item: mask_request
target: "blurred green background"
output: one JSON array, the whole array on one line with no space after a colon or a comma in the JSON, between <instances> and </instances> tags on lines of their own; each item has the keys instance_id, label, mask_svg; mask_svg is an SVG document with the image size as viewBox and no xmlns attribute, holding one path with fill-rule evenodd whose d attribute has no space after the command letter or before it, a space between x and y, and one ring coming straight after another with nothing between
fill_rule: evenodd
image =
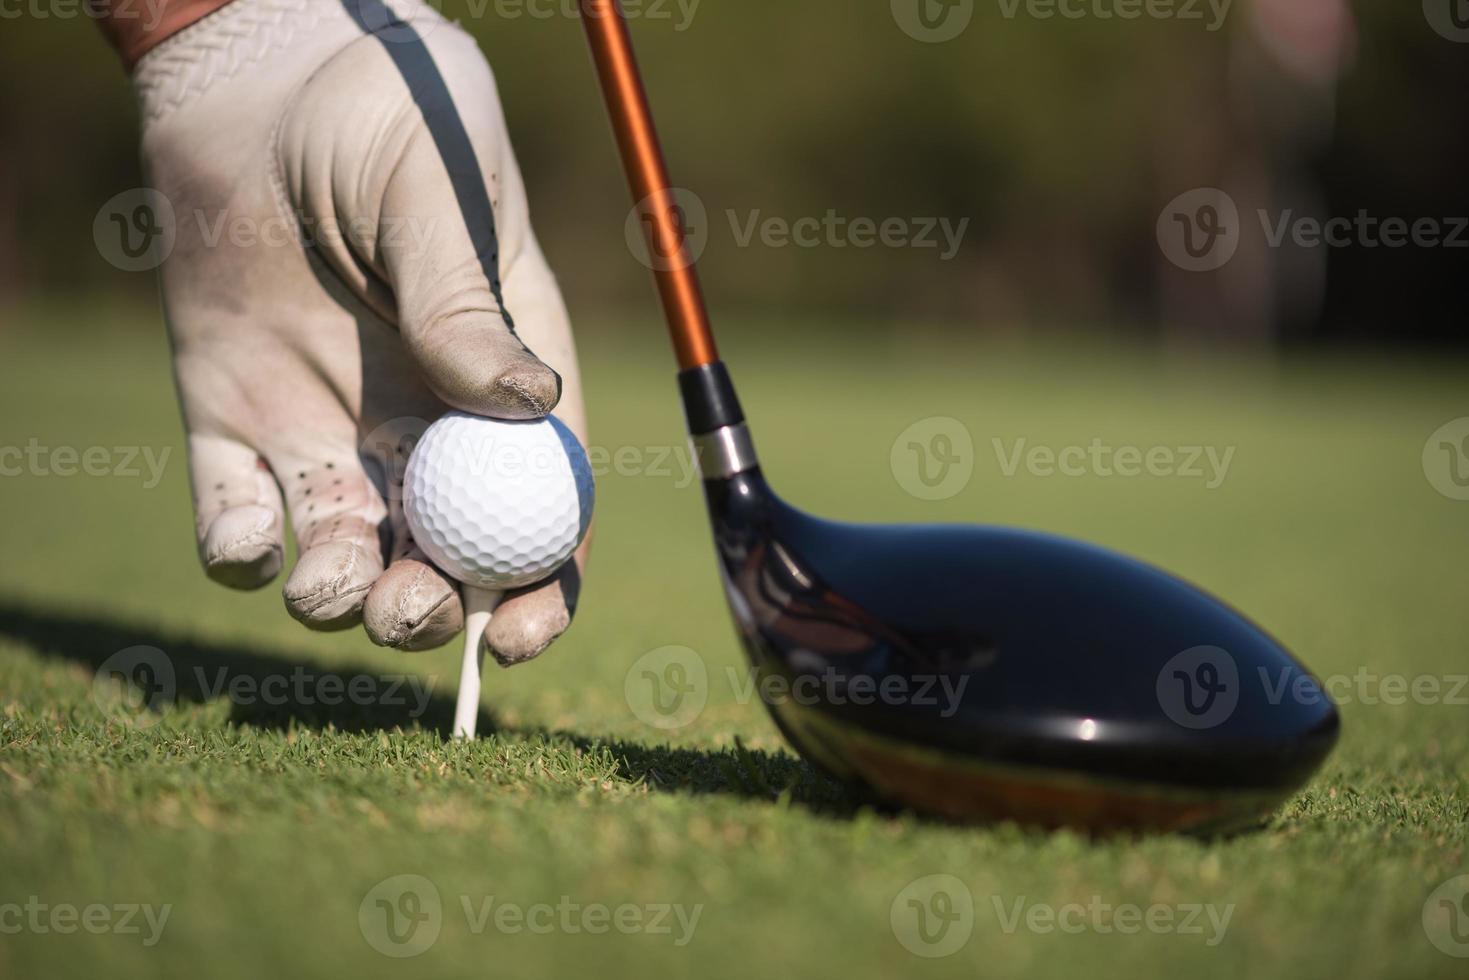
<instances>
[{"instance_id":1,"label":"blurred green background","mask_svg":"<svg viewBox=\"0 0 1469 980\"><path fill-rule=\"evenodd\" d=\"M1352 339L1455 342L1463 338L1462 249L1332 249L1325 282L1318 281L1326 252L1240 257L1231 276L1181 273L1161 255L1154 226L1166 203L1194 187L1221 187L1245 211L1445 218L1469 213L1463 171L1469 155L1468 49L1436 33L1420 4L1359 0L1345 26L1332 27L1331 12L1346 0L1236 0L1218 25L1208 4L1178 4L1205 19L1043 19L995 0L974 4L968 28L946 43L921 43L903 31L889 1L650 0L633 24L676 181L698 193L712 220L703 273L716 311L842 314L844 329L894 330L897 322L931 318L957 329L1032 331L1056 324L1249 343ZM117 273L91 247L90 222L108 197L139 184L133 102L120 67L85 16L30 16L9 5L0 26L0 308L59 293L98 292L151 299L152 277ZM476 35L495 66L532 199L536 224L574 310L648 308L645 278L628 261L622 228L629 207L571 0L443 0L442 9ZM726 213L750 216L969 221L958 255L944 262L935 248L739 247Z\"/></svg>"}]
</instances>

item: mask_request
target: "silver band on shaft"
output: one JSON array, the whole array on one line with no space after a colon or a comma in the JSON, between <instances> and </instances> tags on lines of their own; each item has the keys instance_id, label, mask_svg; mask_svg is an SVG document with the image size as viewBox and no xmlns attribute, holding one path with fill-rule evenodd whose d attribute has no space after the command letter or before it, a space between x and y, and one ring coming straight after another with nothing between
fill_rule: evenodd
<instances>
[{"instance_id":1,"label":"silver band on shaft","mask_svg":"<svg viewBox=\"0 0 1469 980\"><path fill-rule=\"evenodd\" d=\"M746 424L741 423L734 426L723 427L712 432L691 437L691 447L704 480L728 478L759 466L750 432Z\"/></svg>"}]
</instances>

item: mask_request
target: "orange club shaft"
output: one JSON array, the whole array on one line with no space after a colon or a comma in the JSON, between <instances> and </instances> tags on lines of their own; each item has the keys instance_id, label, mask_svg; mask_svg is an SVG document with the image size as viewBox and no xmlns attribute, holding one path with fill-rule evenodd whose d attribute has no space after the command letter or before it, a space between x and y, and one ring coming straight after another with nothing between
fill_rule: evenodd
<instances>
[{"instance_id":1,"label":"orange club shaft","mask_svg":"<svg viewBox=\"0 0 1469 980\"><path fill-rule=\"evenodd\" d=\"M682 212L674 196L626 22L618 0L580 0L582 18L623 163L648 244L654 276L680 369L696 368L716 362L718 355L693 256L689 253Z\"/></svg>"}]
</instances>

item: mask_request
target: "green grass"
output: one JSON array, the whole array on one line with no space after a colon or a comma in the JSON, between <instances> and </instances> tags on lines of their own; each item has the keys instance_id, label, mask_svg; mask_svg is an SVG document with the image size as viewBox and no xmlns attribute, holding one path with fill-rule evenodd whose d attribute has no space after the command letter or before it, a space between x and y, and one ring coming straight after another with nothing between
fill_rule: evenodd
<instances>
[{"instance_id":1,"label":"green grass","mask_svg":"<svg viewBox=\"0 0 1469 980\"><path fill-rule=\"evenodd\" d=\"M1344 739L1320 776L1260 831L1225 839L1091 840L1006 827L962 828L875 813L855 805L787 751L758 704L739 702L725 672L741 665L712 561L698 490L671 477L608 474L600 480L598 537L579 623L541 662L487 677L481 742L446 743L457 657L452 650L409 656L374 649L361 634L309 635L286 617L275 588L245 596L214 588L198 573L165 345L159 331L90 311L12 316L0 338L0 445L173 447L161 485L120 477L1 477L0 593L0 903L170 905L158 943L138 934L0 933L0 976L514 976L1008 976L1462 976L1463 964L1430 945L1419 918L1429 892L1469 868L1469 705L1344 703ZM1464 522L1469 506L1437 495L1419 460L1428 433L1468 411L1465 365L1344 357L1281 364L1078 347L1043 350L908 329L890 339L846 340L815 324L729 325L728 355L742 383L768 472L792 501L833 517L886 520L976 520L1041 527L1119 548L1169 568L1234 601L1296 650L1319 675L1464 675ZM668 363L655 334L637 343L586 317L581 325L595 443L609 448L682 446ZM1032 444L1236 447L1228 479L1213 491L1194 479L1004 476L990 442L1023 437ZM1222 942L1198 934L1004 931L995 902L1008 914L1022 906L1076 903L1233 907ZM464 915L494 903L702 907L690 940L675 934L500 931ZM890 471L889 448L907 426L930 415L962 419L976 442L974 480L953 499L927 503L905 493ZM709 667L709 705L689 726L667 733L641 723L623 696L628 669L645 653L671 644L694 649ZM377 954L359 929L359 908L377 883L403 873L428 878L444 903L440 938L416 961ZM890 912L909 882L938 872L959 877L974 899L973 935L952 957L916 958L895 937ZM312 681L415 674L432 694L426 709L233 699L212 689L218 674L243 685L289 676L299 666ZM165 650L181 677L178 700L158 714L133 714L112 686L94 696L93 673L113 653L139 644Z\"/></svg>"}]
</instances>

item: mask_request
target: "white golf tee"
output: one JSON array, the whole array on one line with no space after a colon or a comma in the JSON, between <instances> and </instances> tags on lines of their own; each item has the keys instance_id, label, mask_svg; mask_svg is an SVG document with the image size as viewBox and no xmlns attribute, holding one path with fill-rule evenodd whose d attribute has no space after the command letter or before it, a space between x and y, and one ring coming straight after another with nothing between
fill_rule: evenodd
<instances>
[{"instance_id":1,"label":"white golf tee","mask_svg":"<svg viewBox=\"0 0 1469 980\"><path fill-rule=\"evenodd\" d=\"M462 590L465 613L465 640L453 733L456 739L472 739L476 737L483 659L481 640L495 610L504 595L500 592L487 591L465 584Z\"/></svg>"}]
</instances>

